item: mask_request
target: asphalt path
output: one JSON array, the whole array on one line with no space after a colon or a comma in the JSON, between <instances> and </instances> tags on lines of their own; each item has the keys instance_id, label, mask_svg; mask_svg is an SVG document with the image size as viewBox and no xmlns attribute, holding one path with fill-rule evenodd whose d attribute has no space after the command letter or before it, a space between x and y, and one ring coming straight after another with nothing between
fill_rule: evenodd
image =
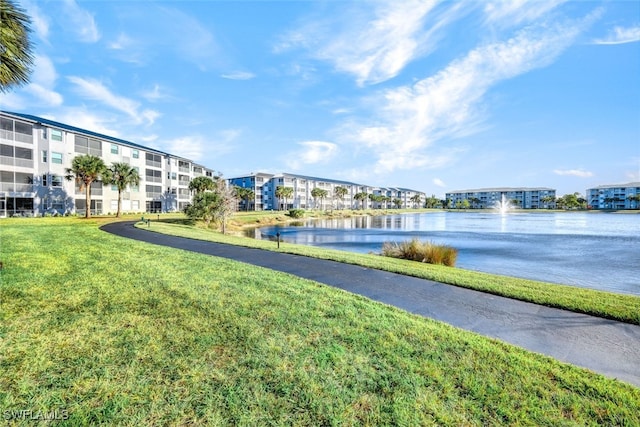
<instances>
[{"instance_id":1,"label":"asphalt path","mask_svg":"<svg viewBox=\"0 0 640 427\"><path fill-rule=\"evenodd\" d=\"M640 387L640 326L538 305L422 279L326 260L165 235L134 227L134 222L115 222L101 227L104 231L120 236L146 242L234 260L292 274L338 288L467 330L498 339L532 351L546 355Z\"/></svg>"}]
</instances>

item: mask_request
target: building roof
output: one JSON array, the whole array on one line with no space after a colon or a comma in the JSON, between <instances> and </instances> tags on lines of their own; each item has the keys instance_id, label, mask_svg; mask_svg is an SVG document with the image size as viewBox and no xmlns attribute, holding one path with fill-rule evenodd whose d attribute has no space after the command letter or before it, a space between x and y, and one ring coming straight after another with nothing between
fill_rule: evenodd
<instances>
[{"instance_id":1,"label":"building roof","mask_svg":"<svg viewBox=\"0 0 640 427\"><path fill-rule=\"evenodd\" d=\"M446 194L463 193L471 193L494 192L502 192L525 191L555 191L555 189L546 187L499 187L495 188L488 188L474 189L462 190L450 191Z\"/></svg>"},{"instance_id":2,"label":"building roof","mask_svg":"<svg viewBox=\"0 0 640 427\"><path fill-rule=\"evenodd\" d=\"M338 180L334 179L326 178L315 177L297 174L291 173L282 173L282 176L292 176L304 179L317 181L321 181L330 183L345 184L353 186L370 187L370 186L342 180Z\"/></svg>"},{"instance_id":3,"label":"building roof","mask_svg":"<svg viewBox=\"0 0 640 427\"><path fill-rule=\"evenodd\" d=\"M619 184L603 185L587 189L590 190L604 189L621 188L640 188L640 182L631 182L629 183L623 184Z\"/></svg>"},{"instance_id":4,"label":"building roof","mask_svg":"<svg viewBox=\"0 0 640 427\"><path fill-rule=\"evenodd\" d=\"M0 111L3 114L9 115L18 118L31 121L35 123L44 124L54 128L62 129L67 131L94 137L100 139L130 146L136 148L142 149L173 157L180 157L152 148L114 137L83 129L58 122L44 118L22 113L18 113L6 111Z\"/></svg>"}]
</instances>

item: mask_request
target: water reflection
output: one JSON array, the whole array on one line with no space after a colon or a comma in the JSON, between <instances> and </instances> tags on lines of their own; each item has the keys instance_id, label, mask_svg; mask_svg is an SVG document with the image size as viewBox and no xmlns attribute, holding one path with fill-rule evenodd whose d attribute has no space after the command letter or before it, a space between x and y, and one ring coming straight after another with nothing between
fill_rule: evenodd
<instances>
[{"instance_id":1,"label":"water reflection","mask_svg":"<svg viewBox=\"0 0 640 427\"><path fill-rule=\"evenodd\" d=\"M462 268L619 292L640 294L640 215L584 213L518 213L502 215L494 213L460 212L438 212L433 213L392 215L381 217L360 216L342 219L329 219L299 222L296 226L284 226L266 227L250 231L246 234L259 239L271 239L279 232L283 241L364 253L379 253L384 241L401 241L417 238L455 247L459 252L457 266Z\"/></svg>"}]
</instances>

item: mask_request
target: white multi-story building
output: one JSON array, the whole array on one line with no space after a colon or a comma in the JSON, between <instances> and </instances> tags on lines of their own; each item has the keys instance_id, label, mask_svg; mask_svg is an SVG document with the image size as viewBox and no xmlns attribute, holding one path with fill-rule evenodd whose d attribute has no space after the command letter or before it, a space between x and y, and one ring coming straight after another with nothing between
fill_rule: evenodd
<instances>
[{"instance_id":1,"label":"white multi-story building","mask_svg":"<svg viewBox=\"0 0 640 427\"><path fill-rule=\"evenodd\" d=\"M383 188L354 183L353 182L286 173L281 174L251 173L251 174L228 179L229 185L251 189L254 193L254 199L249 201L248 206L245 200L240 201L239 210L257 210L300 209L341 209L376 208L387 208L394 207L407 208L423 206L425 198L425 193L419 191L402 188ZM276 198L276 191L279 186L293 188L293 196L285 200ZM387 197L388 201L375 202L370 199L368 195L382 195ZM321 189L326 191L326 198L314 197L314 189ZM355 197L360 193L366 193L368 197L360 201ZM416 204L412 198L417 195L421 197L421 203ZM335 191L337 187L344 188L342 196ZM400 205L394 204L393 199L400 199Z\"/></svg>"},{"instance_id":2,"label":"white multi-story building","mask_svg":"<svg viewBox=\"0 0 640 427\"><path fill-rule=\"evenodd\" d=\"M609 209L613 210L634 209L640 209L640 182L632 182L626 184L608 185L604 185L592 188L586 190L587 200L589 208L594 209Z\"/></svg>"},{"instance_id":3,"label":"white multi-story building","mask_svg":"<svg viewBox=\"0 0 640 427\"><path fill-rule=\"evenodd\" d=\"M546 209L554 206L556 195L556 190L549 188L508 188L494 188L476 189L456 191L446 193L446 197L449 207L455 207L459 201L467 200L471 208L476 208L480 209L489 208L496 206L504 200L508 200L512 204L524 209Z\"/></svg>"},{"instance_id":4,"label":"white multi-story building","mask_svg":"<svg viewBox=\"0 0 640 427\"><path fill-rule=\"evenodd\" d=\"M43 118L20 113L0 112L0 217L20 215L25 216L38 216L48 214L84 213L86 208L84 194L74 182L65 180L65 170L71 167L73 158L78 155L89 154L101 157L108 167L115 162L125 162L137 169L141 179L139 185L127 189L122 195L122 208L124 212L164 212L180 210L190 202L191 196L188 186L191 178L202 175L213 177L214 171L187 159L120 139L100 134ZM97 214L117 211L117 188L97 182L92 185L91 212Z\"/></svg>"}]
</instances>

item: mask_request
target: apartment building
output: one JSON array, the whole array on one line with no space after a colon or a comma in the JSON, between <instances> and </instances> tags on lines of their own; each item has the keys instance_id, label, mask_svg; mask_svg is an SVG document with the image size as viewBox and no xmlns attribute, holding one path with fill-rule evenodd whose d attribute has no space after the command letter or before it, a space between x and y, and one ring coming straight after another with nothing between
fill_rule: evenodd
<instances>
[{"instance_id":1,"label":"apartment building","mask_svg":"<svg viewBox=\"0 0 640 427\"><path fill-rule=\"evenodd\" d=\"M556 196L556 190L549 188L508 188L492 188L463 190L446 193L446 199L450 207L454 207L461 201L468 200L470 208L476 208L480 209L489 208L496 206L504 199L509 200L511 204L523 209L545 209L553 207Z\"/></svg>"},{"instance_id":2,"label":"apartment building","mask_svg":"<svg viewBox=\"0 0 640 427\"><path fill-rule=\"evenodd\" d=\"M590 209L616 210L633 209L640 209L640 182L632 182L626 184L604 185L593 188L586 189L587 202Z\"/></svg>"},{"instance_id":3,"label":"apartment building","mask_svg":"<svg viewBox=\"0 0 640 427\"><path fill-rule=\"evenodd\" d=\"M424 202L425 193L404 188L382 188L345 181L287 173L278 174L256 173L228 179L229 185L253 189L255 199L248 201L240 201L239 210L246 210L312 209L347 209L370 208L384 208L397 207L391 200L383 202L374 202L368 198L364 200L357 200L355 196L359 193L365 193L369 195L383 195L401 200L401 208L415 207L415 202L411 199L418 194ZM280 186L293 188L293 196L285 200L276 198L276 189ZM321 189L326 191L326 198L314 197L314 189ZM344 188L342 196L335 193L338 187Z\"/></svg>"},{"instance_id":4,"label":"apartment building","mask_svg":"<svg viewBox=\"0 0 640 427\"><path fill-rule=\"evenodd\" d=\"M66 169L71 167L73 158L79 155L89 154L101 157L107 166L115 162L125 162L137 169L141 179L140 184L127 189L122 195L122 208L124 212L167 212L181 210L190 202L191 196L188 186L192 178L198 176L214 176L214 171L187 159L127 141L32 115L1 111L0 116L0 217L13 216L38 216L49 214L84 213L87 208L84 195L75 182L64 179ZM116 186L104 186L100 181L92 184L92 199L89 208L93 214L116 213L118 193Z\"/></svg>"}]
</instances>

